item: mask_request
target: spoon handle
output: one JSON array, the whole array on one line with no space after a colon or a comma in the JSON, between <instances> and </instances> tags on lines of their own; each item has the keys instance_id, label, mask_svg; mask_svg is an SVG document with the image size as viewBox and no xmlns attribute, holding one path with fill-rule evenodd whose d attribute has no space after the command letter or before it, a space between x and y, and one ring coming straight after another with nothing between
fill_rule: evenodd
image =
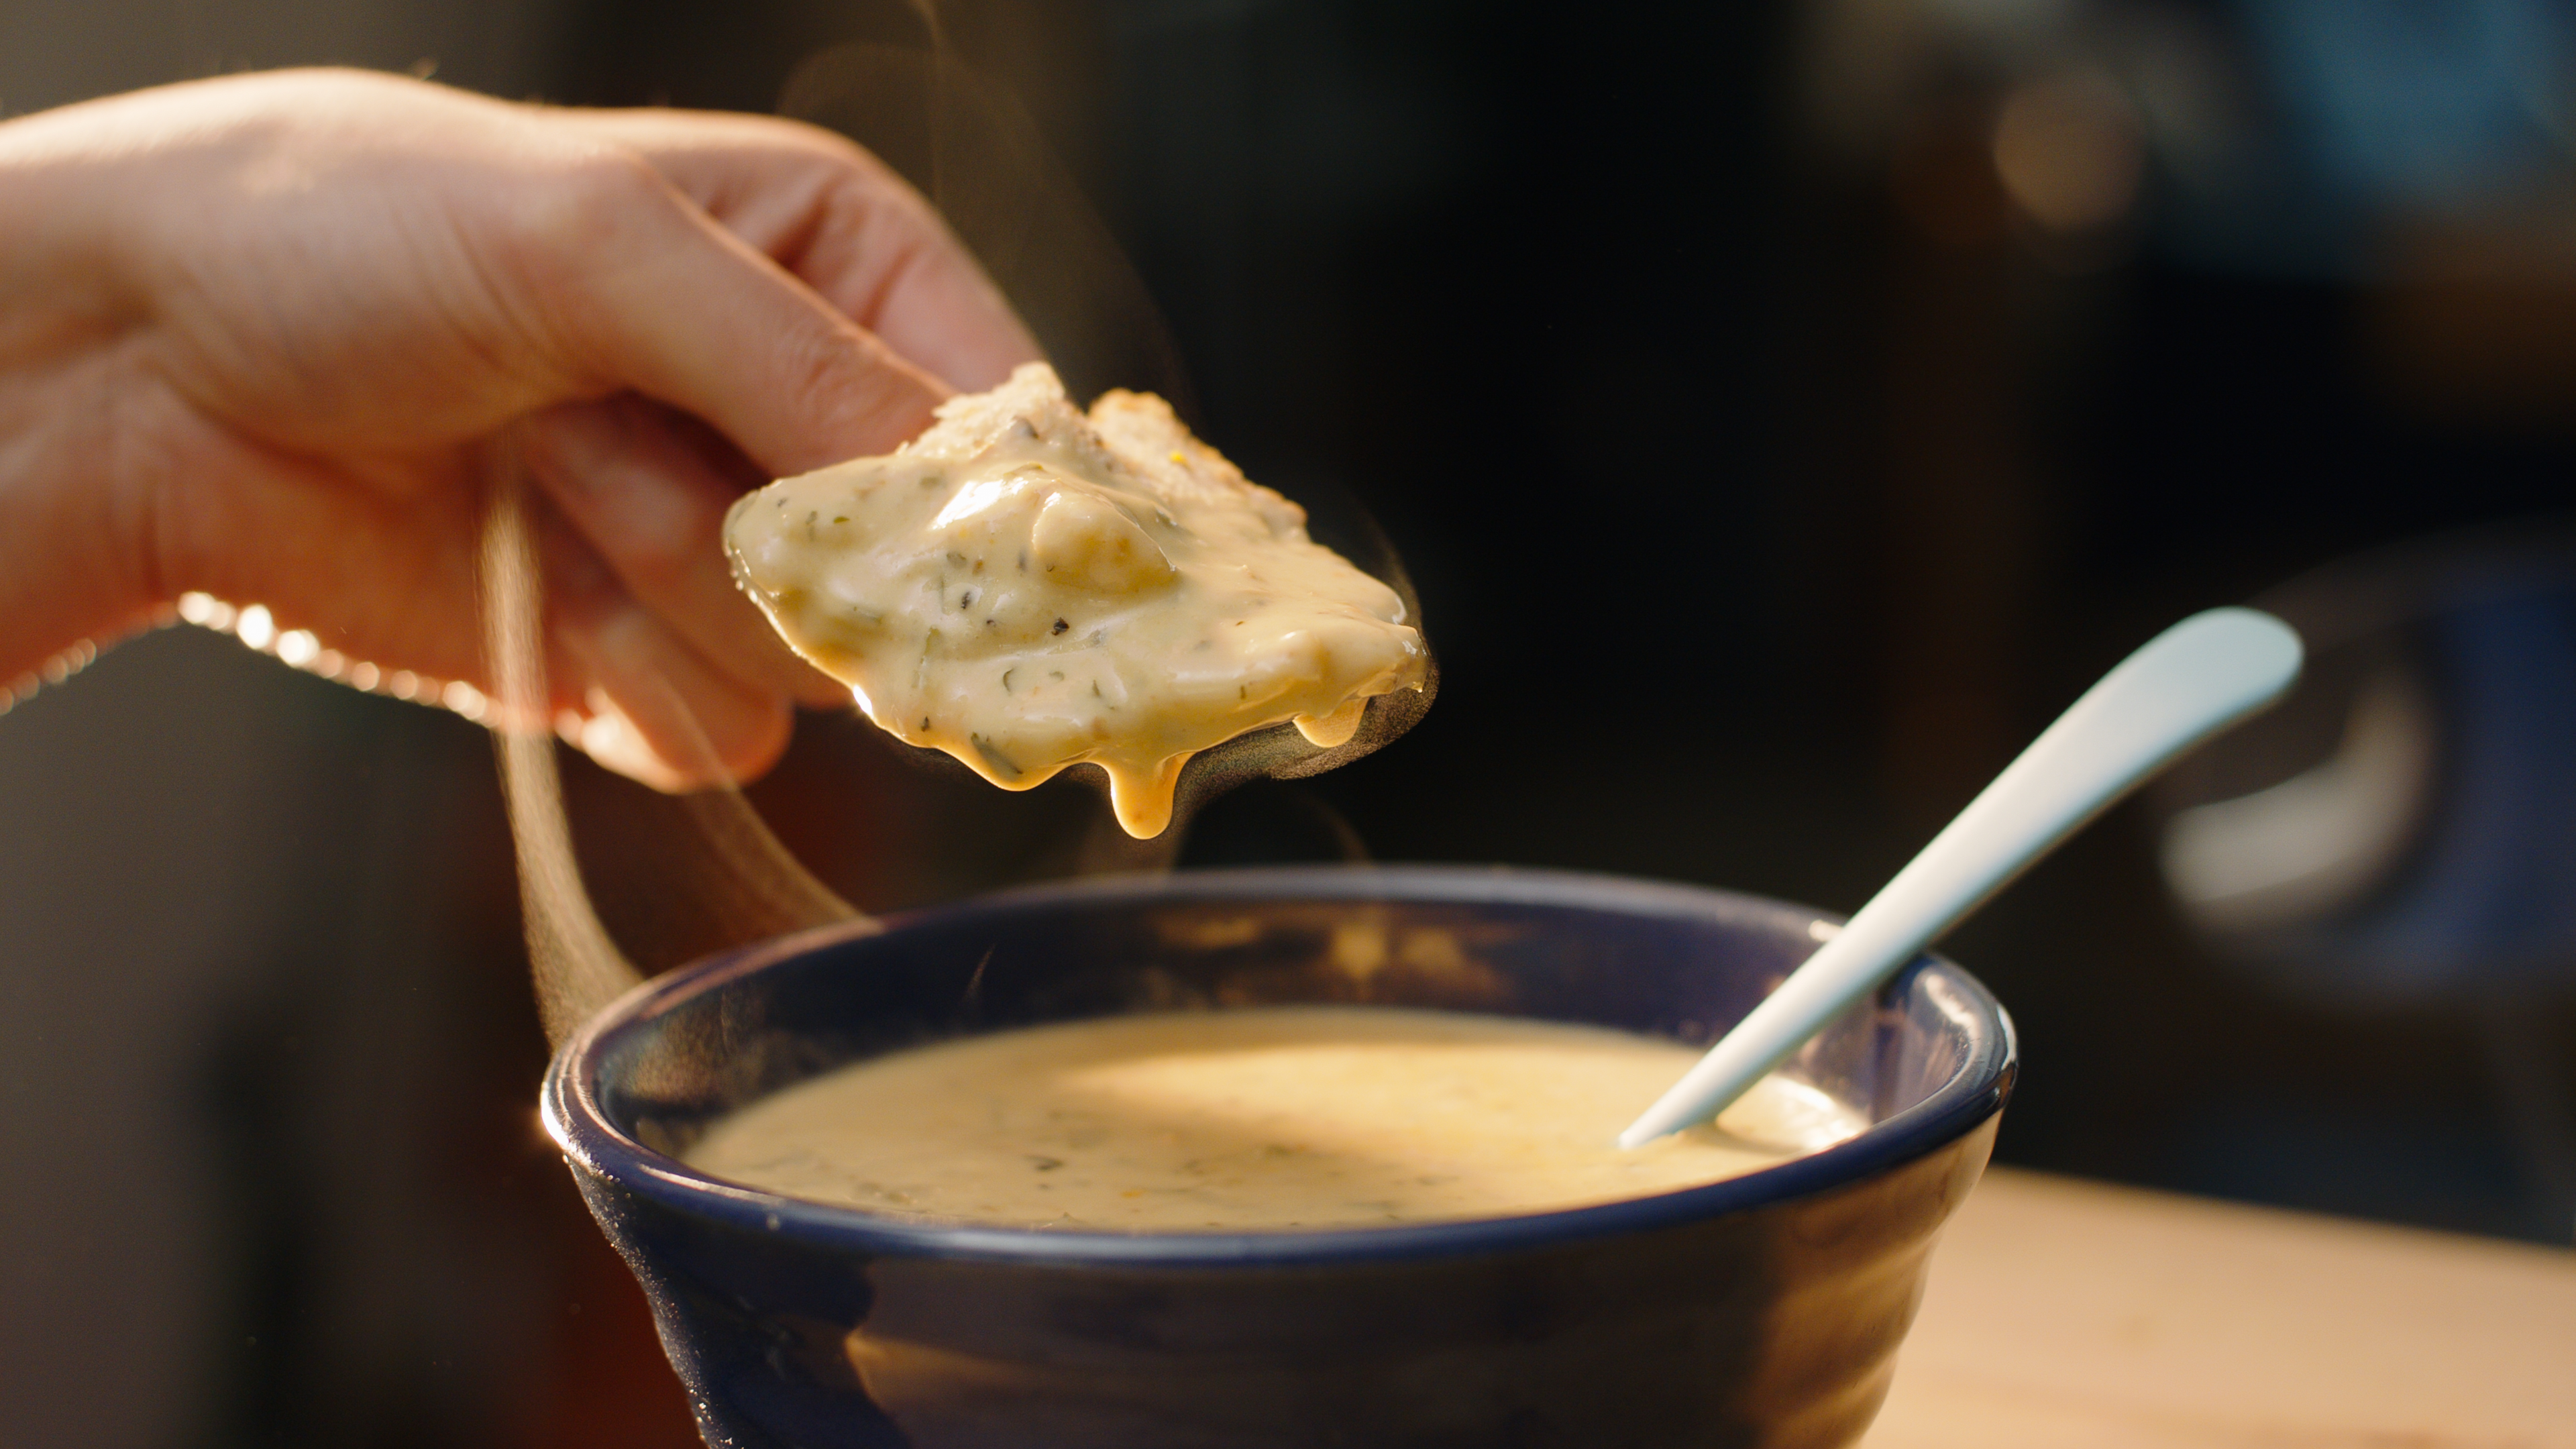
<instances>
[{"instance_id":1,"label":"spoon handle","mask_svg":"<svg viewBox=\"0 0 2576 1449\"><path fill-rule=\"evenodd\" d=\"M1714 1116L1838 1015L2089 820L2173 759L2278 698L2299 673L2303 649L2296 633L2268 613L2224 607L2195 615L2160 634L2108 673L2056 720L1835 935L1815 952L1619 1137L1630 1148Z\"/></svg>"}]
</instances>

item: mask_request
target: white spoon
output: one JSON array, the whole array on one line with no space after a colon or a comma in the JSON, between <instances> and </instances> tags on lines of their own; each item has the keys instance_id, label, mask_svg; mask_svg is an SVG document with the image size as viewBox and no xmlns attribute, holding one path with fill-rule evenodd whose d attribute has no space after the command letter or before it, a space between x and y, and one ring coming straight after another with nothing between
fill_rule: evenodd
<instances>
[{"instance_id":1,"label":"white spoon","mask_svg":"<svg viewBox=\"0 0 2576 1449\"><path fill-rule=\"evenodd\" d=\"M1619 1136L1629 1149L1714 1116L1837 1016L2106 807L2175 758L2277 699L2298 676L2303 650L2297 634L2275 617L2249 609L2225 607L2196 615L2166 630L2112 670L2047 729L1843 927Z\"/></svg>"}]
</instances>

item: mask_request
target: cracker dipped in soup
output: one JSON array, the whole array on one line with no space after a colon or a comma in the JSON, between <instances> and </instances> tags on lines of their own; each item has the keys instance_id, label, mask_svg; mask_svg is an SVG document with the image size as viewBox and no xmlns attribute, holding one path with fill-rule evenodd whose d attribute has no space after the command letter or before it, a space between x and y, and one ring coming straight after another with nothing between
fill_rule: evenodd
<instances>
[{"instance_id":1,"label":"cracker dipped in soup","mask_svg":"<svg viewBox=\"0 0 2576 1449\"><path fill-rule=\"evenodd\" d=\"M1078 763L1104 769L1121 826L1142 839L1167 828L1180 769L1192 755L1252 730L1287 722L1322 747L1349 740L1370 697L1425 686L1428 653L1397 592L1307 536L1304 512L1191 435L1160 397L1113 390L1081 412L1046 365L1026 364L997 390L950 399L925 434L890 456L861 459L776 482L741 499L727 520L726 543L738 580L794 650L851 689L869 719L907 743L943 750L1003 789L1027 789Z\"/></svg>"}]
</instances>

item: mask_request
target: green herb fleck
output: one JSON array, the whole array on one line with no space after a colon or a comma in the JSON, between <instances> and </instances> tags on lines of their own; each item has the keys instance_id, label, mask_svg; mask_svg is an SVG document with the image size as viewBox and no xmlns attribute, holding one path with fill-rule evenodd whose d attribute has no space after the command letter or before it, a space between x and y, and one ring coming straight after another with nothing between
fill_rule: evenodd
<instances>
[{"instance_id":1,"label":"green herb fleck","mask_svg":"<svg viewBox=\"0 0 2576 1449\"><path fill-rule=\"evenodd\" d=\"M1011 779L1018 779L1024 772L1019 765L978 734L970 734L969 741L971 746L994 772Z\"/></svg>"}]
</instances>

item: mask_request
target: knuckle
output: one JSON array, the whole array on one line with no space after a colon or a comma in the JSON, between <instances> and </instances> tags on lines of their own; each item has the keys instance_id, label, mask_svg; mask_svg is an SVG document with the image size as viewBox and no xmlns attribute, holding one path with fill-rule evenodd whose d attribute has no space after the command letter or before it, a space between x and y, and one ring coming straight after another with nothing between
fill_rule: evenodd
<instances>
[{"instance_id":1,"label":"knuckle","mask_svg":"<svg viewBox=\"0 0 2576 1449\"><path fill-rule=\"evenodd\" d=\"M641 208L665 201L668 189L650 163L641 156L622 147L602 147L582 150L560 167L541 188L547 197L536 215L566 243L590 243L614 237L629 227Z\"/></svg>"},{"instance_id":2,"label":"knuckle","mask_svg":"<svg viewBox=\"0 0 2576 1449\"><path fill-rule=\"evenodd\" d=\"M544 296L569 290L668 202L666 188L645 160L619 148L589 149L537 168L526 182L494 197L501 211L493 226L512 270Z\"/></svg>"}]
</instances>

